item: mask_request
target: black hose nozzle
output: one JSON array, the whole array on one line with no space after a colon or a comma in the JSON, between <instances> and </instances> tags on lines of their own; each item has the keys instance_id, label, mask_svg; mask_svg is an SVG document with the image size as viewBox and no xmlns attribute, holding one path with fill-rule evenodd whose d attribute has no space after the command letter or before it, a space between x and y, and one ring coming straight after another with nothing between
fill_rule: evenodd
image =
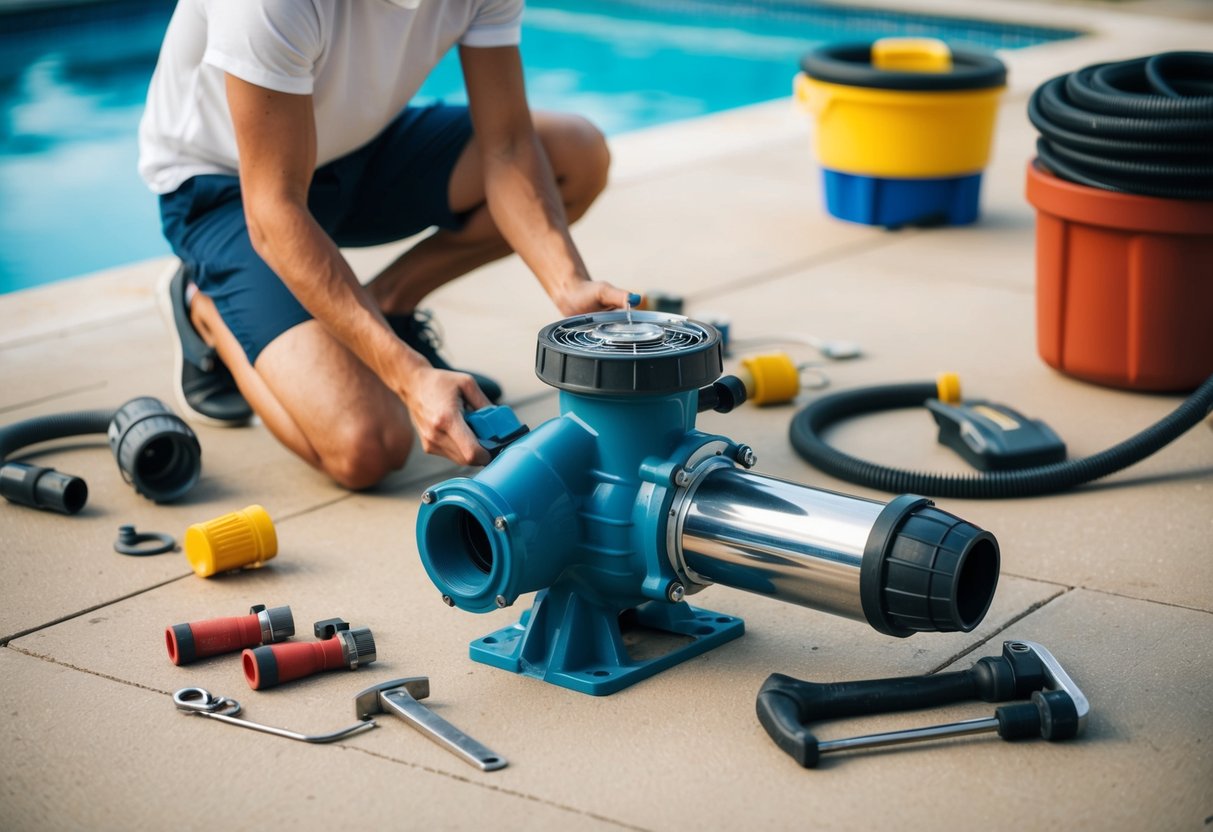
<instances>
[{"instance_id":1,"label":"black hose nozzle","mask_svg":"<svg viewBox=\"0 0 1213 832\"><path fill-rule=\"evenodd\" d=\"M78 512L87 501L88 489L84 479L49 468L11 461L0 466L0 495L13 503L70 515Z\"/></svg>"}]
</instances>

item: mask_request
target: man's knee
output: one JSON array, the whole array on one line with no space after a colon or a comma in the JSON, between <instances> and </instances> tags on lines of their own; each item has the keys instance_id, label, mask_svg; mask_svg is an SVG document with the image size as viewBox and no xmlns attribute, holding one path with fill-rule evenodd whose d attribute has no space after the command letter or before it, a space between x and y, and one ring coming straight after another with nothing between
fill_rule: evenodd
<instances>
[{"instance_id":1,"label":"man's knee","mask_svg":"<svg viewBox=\"0 0 1213 832\"><path fill-rule=\"evenodd\" d=\"M548 124L541 134L566 204L582 212L605 189L608 178L611 156L605 136L593 123L579 116L563 115Z\"/></svg>"},{"instance_id":2,"label":"man's knee","mask_svg":"<svg viewBox=\"0 0 1213 832\"><path fill-rule=\"evenodd\" d=\"M412 433L407 427L388 427L370 420L357 420L335 429L331 448L322 455L321 462L325 472L343 487L353 490L369 488L405 464L412 444Z\"/></svg>"},{"instance_id":3,"label":"man's knee","mask_svg":"<svg viewBox=\"0 0 1213 832\"><path fill-rule=\"evenodd\" d=\"M573 135L572 141L576 144L582 163L581 170L585 176L587 189L592 190L591 197L595 197L605 189L607 183L611 158L605 135L591 121L578 117L573 117L570 129Z\"/></svg>"}]
</instances>

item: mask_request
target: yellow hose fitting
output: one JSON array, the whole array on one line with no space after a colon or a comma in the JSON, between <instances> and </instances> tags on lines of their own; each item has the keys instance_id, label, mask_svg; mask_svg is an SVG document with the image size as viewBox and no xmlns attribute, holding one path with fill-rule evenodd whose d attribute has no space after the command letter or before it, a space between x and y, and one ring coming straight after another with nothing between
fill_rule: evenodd
<instances>
[{"instance_id":1,"label":"yellow hose fitting","mask_svg":"<svg viewBox=\"0 0 1213 832\"><path fill-rule=\"evenodd\" d=\"M939 373L936 380L937 384L937 397L940 402L947 404L959 404L961 401L961 393L960 380L958 374L950 372Z\"/></svg>"},{"instance_id":2,"label":"yellow hose fitting","mask_svg":"<svg viewBox=\"0 0 1213 832\"><path fill-rule=\"evenodd\" d=\"M794 400L801 388L799 369L786 353L772 353L751 356L742 359L741 364L748 373L749 378L742 374L742 380L746 384L748 401L758 405L785 403Z\"/></svg>"}]
</instances>

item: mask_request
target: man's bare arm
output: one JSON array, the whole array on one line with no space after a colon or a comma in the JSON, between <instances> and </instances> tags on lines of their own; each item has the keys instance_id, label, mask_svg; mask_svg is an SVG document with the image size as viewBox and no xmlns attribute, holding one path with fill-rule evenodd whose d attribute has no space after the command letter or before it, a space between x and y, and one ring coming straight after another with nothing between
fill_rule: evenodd
<instances>
[{"instance_id":1,"label":"man's bare arm","mask_svg":"<svg viewBox=\"0 0 1213 832\"><path fill-rule=\"evenodd\" d=\"M488 208L501 234L534 273L563 315L623 307L628 293L607 283L592 281L570 235L564 210L549 163L534 128L526 98L520 56L517 47L475 48L461 47L460 56L468 92L470 111L482 157Z\"/></svg>"},{"instance_id":2,"label":"man's bare arm","mask_svg":"<svg viewBox=\"0 0 1213 832\"><path fill-rule=\"evenodd\" d=\"M470 376L437 371L395 337L336 246L307 209L307 194L316 163L316 137L312 96L286 94L263 88L227 75L226 90L238 147L242 196L251 239L255 249L311 314L406 402L426 452L439 453L463 464L488 458L462 420L463 401L477 407L489 404Z\"/></svg>"}]
</instances>

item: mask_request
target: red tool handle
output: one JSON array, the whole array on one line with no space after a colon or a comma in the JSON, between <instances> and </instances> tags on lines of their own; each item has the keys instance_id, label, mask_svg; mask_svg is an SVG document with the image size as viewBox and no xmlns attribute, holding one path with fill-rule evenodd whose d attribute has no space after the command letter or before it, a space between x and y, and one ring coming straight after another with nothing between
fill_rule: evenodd
<instances>
[{"instance_id":1,"label":"red tool handle","mask_svg":"<svg viewBox=\"0 0 1213 832\"><path fill-rule=\"evenodd\" d=\"M177 665L187 664L201 658L235 651L260 644L262 640L262 629L256 613L242 616L219 618L170 626L165 631L166 644L170 660Z\"/></svg>"},{"instance_id":2,"label":"red tool handle","mask_svg":"<svg viewBox=\"0 0 1213 832\"><path fill-rule=\"evenodd\" d=\"M252 689L261 690L273 687L279 684L328 670L348 667L349 663L345 656L342 638L330 638L323 641L287 643L262 646L244 650L242 660L246 680Z\"/></svg>"}]
</instances>

